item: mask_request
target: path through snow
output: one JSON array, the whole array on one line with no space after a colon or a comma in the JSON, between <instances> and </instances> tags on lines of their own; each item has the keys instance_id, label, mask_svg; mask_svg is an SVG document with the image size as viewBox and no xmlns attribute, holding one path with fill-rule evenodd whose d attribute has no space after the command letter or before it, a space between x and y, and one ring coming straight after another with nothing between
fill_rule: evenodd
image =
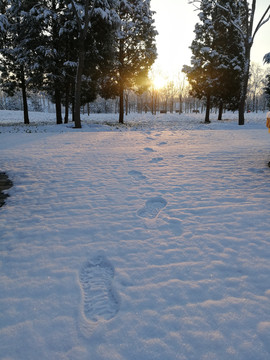
<instances>
[{"instance_id":1,"label":"path through snow","mask_svg":"<svg viewBox=\"0 0 270 360\"><path fill-rule=\"evenodd\" d=\"M270 360L270 235L269 151L269 135L263 126L246 127L232 131L223 124L220 130L213 128L194 130L161 128L132 131L53 131L25 133L3 132L0 136L0 168L8 173L14 184L6 205L0 209L0 351L2 359L137 360L233 360Z\"/></svg>"}]
</instances>

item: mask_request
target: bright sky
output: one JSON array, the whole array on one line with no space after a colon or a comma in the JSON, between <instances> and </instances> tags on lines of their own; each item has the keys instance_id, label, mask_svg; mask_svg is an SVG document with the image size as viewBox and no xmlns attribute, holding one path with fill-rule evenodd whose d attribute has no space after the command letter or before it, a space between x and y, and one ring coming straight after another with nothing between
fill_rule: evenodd
<instances>
[{"instance_id":1,"label":"bright sky","mask_svg":"<svg viewBox=\"0 0 270 360\"><path fill-rule=\"evenodd\" d=\"M155 64L154 69L159 71L171 78L175 78L182 68L184 64L190 65L191 52L189 48L194 37L194 30L195 24L198 20L197 11L194 11L194 5L188 4L188 0L151 0L151 6L152 10L156 11L155 18L155 24L159 34L157 38L158 58ZM259 30L256 36L251 55L251 60L263 66L263 56L270 51L270 21ZM257 0L257 9L256 11L257 17L256 25L259 17L263 14L270 2L270 0Z\"/></svg>"}]
</instances>

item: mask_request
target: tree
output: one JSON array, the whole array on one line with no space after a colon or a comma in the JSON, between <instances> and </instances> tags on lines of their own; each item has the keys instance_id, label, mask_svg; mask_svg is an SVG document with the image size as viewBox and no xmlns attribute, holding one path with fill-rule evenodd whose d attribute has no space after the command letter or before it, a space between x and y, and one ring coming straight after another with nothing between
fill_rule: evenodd
<instances>
[{"instance_id":1,"label":"tree","mask_svg":"<svg viewBox=\"0 0 270 360\"><path fill-rule=\"evenodd\" d=\"M228 14L225 28L229 23L234 27L238 34L238 47L241 51L240 55L243 59L242 74L240 80L240 88L238 109L239 111L239 125L244 125L245 120L244 119L245 105L249 75L250 61L250 53L256 35L259 30L270 18L270 4L266 9L254 30L254 20L256 8L256 0L252 0L251 6L249 0L233 1L229 1L213 0L209 2L209 6L218 7ZM190 3L194 4L199 3L200 7L205 5L206 0L190 0ZM234 9L238 10L235 13Z\"/></svg>"},{"instance_id":2,"label":"tree","mask_svg":"<svg viewBox=\"0 0 270 360\"><path fill-rule=\"evenodd\" d=\"M150 0L120 0L118 3L117 12L120 20L116 31L115 48L115 56L111 64L112 68L108 75L105 83L108 87L110 95L119 95L119 123L124 123L124 90L133 88L138 90L141 89L145 90L147 86L148 76L148 72L157 55L156 51L155 38L157 33L154 27L153 11L150 10Z\"/></svg>"},{"instance_id":3,"label":"tree","mask_svg":"<svg viewBox=\"0 0 270 360\"><path fill-rule=\"evenodd\" d=\"M33 15L31 11L36 1L23 1L15 0L9 3L3 2L0 10L5 12L1 14L0 24L1 23L0 29L2 34L2 38L0 52L0 56L1 86L5 92L12 96L20 88L22 92L24 115L24 123L29 125L29 120L27 98L27 89L30 85L34 86L41 74L35 61L35 51L37 44L37 40L41 30L40 23Z\"/></svg>"},{"instance_id":4,"label":"tree","mask_svg":"<svg viewBox=\"0 0 270 360\"><path fill-rule=\"evenodd\" d=\"M206 98L206 105L205 124L210 122L209 116L210 114L211 98L214 94L214 83L216 74L215 73L214 63L213 59L216 54L215 50L213 48L213 33L208 29L213 29L212 16L213 5L212 1L202 0L200 2L199 14L200 22L195 25L195 38L190 47L192 51L191 66L184 66L183 70L187 75L188 80L192 87L191 94L199 99Z\"/></svg>"},{"instance_id":5,"label":"tree","mask_svg":"<svg viewBox=\"0 0 270 360\"><path fill-rule=\"evenodd\" d=\"M195 38L191 45L192 55L191 62L192 66L184 66L183 70L187 75L189 81L192 87L192 95L202 99L206 99L206 108L205 123L210 122L209 117L211 102L220 107L219 119L221 119L223 104L233 107L239 97L239 89L238 82L240 77L241 65L243 61L241 57L241 50L237 44L239 36L235 29L230 23L228 17L228 13L221 7L216 6L216 1L212 1L200 0L199 14L200 22L195 25ZM227 1L223 0L219 0L220 4L225 4L230 7L232 13L236 19L237 11L237 3L233 0Z\"/></svg>"},{"instance_id":6,"label":"tree","mask_svg":"<svg viewBox=\"0 0 270 360\"><path fill-rule=\"evenodd\" d=\"M247 99L249 99L252 104L252 110L253 112L258 110L258 99L259 95L263 92L263 85L266 74L262 67L255 63L251 63L250 70L250 74L248 86Z\"/></svg>"},{"instance_id":7,"label":"tree","mask_svg":"<svg viewBox=\"0 0 270 360\"><path fill-rule=\"evenodd\" d=\"M230 21L231 23L237 30L241 38L241 42L242 52L244 58L244 62L243 73L241 78L240 87L239 114L239 125L244 125L245 121L244 115L245 111L245 104L247 93L249 76L250 64L250 59L251 49L254 42L255 37L257 33L262 26L269 21L270 17L270 5L268 5L264 13L256 26L254 31L254 22L256 7L256 0L252 0L251 5L248 0L242 0L238 2L239 4L240 10L238 19L231 18ZM221 7L231 16L231 10L226 4L223 6L220 5L218 0L217 0L217 6Z\"/></svg>"},{"instance_id":8,"label":"tree","mask_svg":"<svg viewBox=\"0 0 270 360\"><path fill-rule=\"evenodd\" d=\"M74 24L74 19L69 19L69 13L70 13L65 0L44 0L36 3L36 6L32 8L31 12L39 21L42 27L42 31L38 37L39 41L36 52L37 58L36 60L44 75L43 80L40 86L50 95L51 99L55 104L56 114L56 124L62 124L62 117L61 104L64 96L66 96L66 90L70 85L70 81L67 81L67 79L71 80L71 76L73 69L69 62L66 61L71 59L71 52L74 48L73 38L74 38L73 28L70 24L72 21Z\"/></svg>"},{"instance_id":9,"label":"tree","mask_svg":"<svg viewBox=\"0 0 270 360\"><path fill-rule=\"evenodd\" d=\"M113 0L86 0L78 1L70 0L70 7L76 19L77 33L78 33L77 42L77 67L75 85L75 105L74 114L75 128L81 128L80 112L81 102L82 78L84 73L85 67L85 61L87 53L88 45L87 41L89 32L93 29L92 25L92 21L95 16L99 16L100 19L107 20L107 22L113 23L116 18L114 9L115 1ZM95 65L98 67L98 61Z\"/></svg>"},{"instance_id":10,"label":"tree","mask_svg":"<svg viewBox=\"0 0 270 360\"><path fill-rule=\"evenodd\" d=\"M221 120L222 116L223 107L233 110L237 110L240 97L240 82L244 60L241 47L240 48L241 40L239 34L231 22L231 18L238 19L240 10L238 1L233 0L219 0L218 5L214 4L212 17L213 25L213 48L218 55L214 57L218 81L216 84L214 101L219 110L218 120ZM225 4L230 10L230 18L227 13L223 8Z\"/></svg>"}]
</instances>

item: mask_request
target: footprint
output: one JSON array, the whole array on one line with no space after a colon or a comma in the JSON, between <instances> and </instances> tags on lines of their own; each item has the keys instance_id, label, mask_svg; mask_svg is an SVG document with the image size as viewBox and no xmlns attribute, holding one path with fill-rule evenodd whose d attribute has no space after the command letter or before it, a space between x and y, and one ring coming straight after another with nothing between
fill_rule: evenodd
<instances>
[{"instance_id":1,"label":"footprint","mask_svg":"<svg viewBox=\"0 0 270 360\"><path fill-rule=\"evenodd\" d=\"M97 322L97 321L102 319L109 320L115 316L119 310L119 303L118 298L112 286L112 282L114 275L114 271L113 267L107 259L102 255L100 255L88 261L82 266L79 277L83 293L84 313L87 319Z\"/></svg>"},{"instance_id":2,"label":"footprint","mask_svg":"<svg viewBox=\"0 0 270 360\"><path fill-rule=\"evenodd\" d=\"M161 157L155 157L154 159L153 157L151 161L148 162L153 163L157 163L163 160L163 158Z\"/></svg>"},{"instance_id":3,"label":"footprint","mask_svg":"<svg viewBox=\"0 0 270 360\"><path fill-rule=\"evenodd\" d=\"M249 168L248 171L254 173L256 173L261 174L259 173L264 173L264 170L259 168L260 169L254 168Z\"/></svg>"},{"instance_id":4,"label":"footprint","mask_svg":"<svg viewBox=\"0 0 270 360\"><path fill-rule=\"evenodd\" d=\"M130 170L128 174L132 176L133 178L137 180L141 180L146 179L146 175L145 177L140 171L132 170L131 172Z\"/></svg>"},{"instance_id":5,"label":"footprint","mask_svg":"<svg viewBox=\"0 0 270 360\"><path fill-rule=\"evenodd\" d=\"M166 200L161 197L155 197L148 200L147 201L144 207L137 212L138 216L145 218L153 219L157 217L159 213L167 204Z\"/></svg>"},{"instance_id":6,"label":"footprint","mask_svg":"<svg viewBox=\"0 0 270 360\"><path fill-rule=\"evenodd\" d=\"M156 151L151 148L147 147L143 149L146 151L149 152L154 152Z\"/></svg>"},{"instance_id":7,"label":"footprint","mask_svg":"<svg viewBox=\"0 0 270 360\"><path fill-rule=\"evenodd\" d=\"M166 143L168 142L163 142L165 141L161 142L158 144L160 146L168 144Z\"/></svg>"}]
</instances>

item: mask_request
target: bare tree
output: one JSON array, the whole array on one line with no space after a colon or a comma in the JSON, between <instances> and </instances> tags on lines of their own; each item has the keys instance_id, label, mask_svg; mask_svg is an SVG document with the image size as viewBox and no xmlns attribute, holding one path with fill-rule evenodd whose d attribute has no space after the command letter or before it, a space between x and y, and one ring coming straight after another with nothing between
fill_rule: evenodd
<instances>
[{"instance_id":1,"label":"bare tree","mask_svg":"<svg viewBox=\"0 0 270 360\"><path fill-rule=\"evenodd\" d=\"M264 80L266 76L266 72L260 65L255 63L251 63L250 70L250 74L248 86L248 91L247 96L252 104L252 111L258 111L258 100L259 96L263 93L263 90Z\"/></svg>"}]
</instances>

